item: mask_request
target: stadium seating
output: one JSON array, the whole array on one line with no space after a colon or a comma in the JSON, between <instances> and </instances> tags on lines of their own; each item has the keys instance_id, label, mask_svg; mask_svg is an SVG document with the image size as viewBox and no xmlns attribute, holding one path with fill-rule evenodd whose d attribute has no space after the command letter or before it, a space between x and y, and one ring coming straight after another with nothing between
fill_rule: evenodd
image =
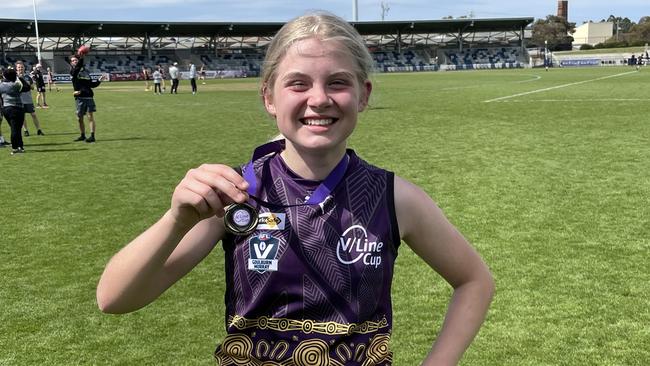
<instances>
[{"instance_id":1,"label":"stadium seating","mask_svg":"<svg viewBox=\"0 0 650 366\"><path fill-rule=\"evenodd\" d=\"M525 56L519 47L501 47L499 48L478 48L466 49L462 51L454 50L445 50L442 55L446 61L444 69L450 70L467 69L484 69L507 68L520 68L526 65Z\"/></svg>"},{"instance_id":2,"label":"stadium seating","mask_svg":"<svg viewBox=\"0 0 650 366\"><path fill-rule=\"evenodd\" d=\"M219 72L233 73L242 76L258 76L261 71L261 66L263 61L264 55L260 53L225 53L227 54L211 55L200 54L200 64L204 64L207 69L211 70L215 70Z\"/></svg>"},{"instance_id":3,"label":"stadium seating","mask_svg":"<svg viewBox=\"0 0 650 366\"><path fill-rule=\"evenodd\" d=\"M423 71L435 71L438 69L438 65L429 61L429 58L421 52L413 50L406 50L401 52L393 51L379 51L373 52L374 68L376 72L400 72Z\"/></svg>"}]
</instances>

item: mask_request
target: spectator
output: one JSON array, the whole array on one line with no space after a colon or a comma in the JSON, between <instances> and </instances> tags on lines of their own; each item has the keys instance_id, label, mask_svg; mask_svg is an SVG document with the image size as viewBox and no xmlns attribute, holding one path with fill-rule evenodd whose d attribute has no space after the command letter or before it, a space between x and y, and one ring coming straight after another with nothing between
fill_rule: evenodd
<instances>
[{"instance_id":1,"label":"spectator","mask_svg":"<svg viewBox=\"0 0 650 366\"><path fill-rule=\"evenodd\" d=\"M56 84L56 83L53 72L52 71L50 67L47 68L48 81L47 79L48 84L48 88L51 93L52 89L52 86L55 86L55 89L57 92L60 91L60 90Z\"/></svg>"},{"instance_id":2,"label":"spectator","mask_svg":"<svg viewBox=\"0 0 650 366\"><path fill-rule=\"evenodd\" d=\"M18 77L22 78L23 84L23 92L20 93L23 106L24 113L29 114L37 130L37 135L45 135L42 131L39 119L36 113L31 92L34 80L30 75L25 72L25 67L23 61L17 61L15 65ZM23 126L24 132L24 136L26 137L30 136L27 126L26 118Z\"/></svg>"},{"instance_id":3,"label":"spectator","mask_svg":"<svg viewBox=\"0 0 650 366\"><path fill-rule=\"evenodd\" d=\"M150 90L149 81L150 76L149 73L149 69L145 66L143 64L142 69L142 76L144 80L145 84L145 91L149 91Z\"/></svg>"},{"instance_id":4,"label":"spectator","mask_svg":"<svg viewBox=\"0 0 650 366\"><path fill-rule=\"evenodd\" d=\"M45 95L46 91L46 87L44 77L42 70L42 64L37 64L34 70L33 75L34 81L36 86L37 94L37 108L48 108Z\"/></svg>"},{"instance_id":5,"label":"spectator","mask_svg":"<svg viewBox=\"0 0 650 366\"><path fill-rule=\"evenodd\" d=\"M189 77L191 85L192 93L194 95L196 94L197 90L196 77L197 79L197 72L195 64L191 61L190 60L189 67Z\"/></svg>"},{"instance_id":6,"label":"spectator","mask_svg":"<svg viewBox=\"0 0 650 366\"><path fill-rule=\"evenodd\" d=\"M153 73L154 90L154 94L162 94L161 84L162 80L162 74L160 69L156 69Z\"/></svg>"},{"instance_id":7,"label":"spectator","mask_svg":"<svg viewBox=\"0 0 650 366\"><path fill-rule=\"evenodd\" d=\"M202 64L199 71L199 78L202 82L202 85L204 85L206 84L205 79L206 81L206 77L205 64Z\"/></svg>"},{"instance_id":8,"label":"spectator","mask_svg":"<svg viewBox=\"0 0 650 366\"><path fill-rule=\"evenodd\" d=\"M3 79L0 83L0 97L3 101L2 106L2 113L9 123L11 130L11 135L12 155L24 153L23 139L21 133L21 128L24 122L24 113L21 97L21 92L27 88L19 77L16 70L12 68L6 68L3 72Z\"/></svg>"},{"instance_id":9,"label":"spectator","mask_svg":"<svg viewBox=\"0 0 650 366\"><path fill-rule=\"evenodd\" d=\"M94 101L94 94L93 89L100 85L103 75L96 81L92 80L90 73L84 66L84 57L89 51L79 52L70 58L72 82L74 91L73 93L76 105L76 113L78 120L80 135L75 141L84 141L88 143L92 143L96 141L95 132L96 134L96 122L94 116L96 109L96 105ZM84 117L87 113L91 135L86 137L85 131Z\"/></svg>"},{"instance_id":10,"label":"spectator","mask_svg":"<svg viewBox=\"0 0 650 366\"><path fill-rule=\"evenodd\" d=\"M177 94L179 83L179 70L177 66L179 64L175 61L172 66L169 67L169 75L171 79L172 84L171 87L170 94Z\"/></svg>"}]
</instances>

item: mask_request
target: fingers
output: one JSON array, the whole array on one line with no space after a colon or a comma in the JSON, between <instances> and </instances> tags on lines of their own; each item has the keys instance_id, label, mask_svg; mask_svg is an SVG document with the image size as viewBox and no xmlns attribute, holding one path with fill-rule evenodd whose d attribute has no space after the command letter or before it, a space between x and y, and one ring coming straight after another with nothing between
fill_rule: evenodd
<instances>
[{"instance_id":1,"label":"fingers","mask_svg":"<svg viewBox=\"0 0 650 366\"><path fill-rule=\"evenodd\" d=\"M199 181L215 189L220 195L228 200L235 202L244 202L247 198L246 189L248 188L248 184L242 176L238 174L235 170L227 166L218 164L205 164L192 171L193 177Z\"/></svg>"},{"instance_id":2,"label":"fingers","mask_svg":"<svg viewBox=\"0 0 650 366\"><path fill-rule=\"evenodd\" d=\"M194 218L201 220L214 215L221 217L224 215L224 206L236 202L244 202L248 197L245 191L248 187L248 183L233 169L227 166L218 164L205 164L195 169L191 169L177 187L172 198L172 208L176 208L190 219Z\"/></svg>"}]
</instances>

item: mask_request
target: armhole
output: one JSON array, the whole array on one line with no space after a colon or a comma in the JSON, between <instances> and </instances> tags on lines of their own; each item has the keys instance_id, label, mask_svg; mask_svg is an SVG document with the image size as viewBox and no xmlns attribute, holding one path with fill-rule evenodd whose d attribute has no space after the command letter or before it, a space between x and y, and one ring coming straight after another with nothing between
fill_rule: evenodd
<instances>
[{"instance_id":1,"label":"armhole","mask_svg":"<svg viewBox=\"0 0 650 366\"><path fill-rule=\"evenodd\" d=\"M387 177L387 201L389 214L390 218L392 238L396 252L399 247L401 243L401 238L399 232L399 228L396 213L395 204L394 183L395 177L393 172L388 172Z\"/></svg>"}]
</instances>

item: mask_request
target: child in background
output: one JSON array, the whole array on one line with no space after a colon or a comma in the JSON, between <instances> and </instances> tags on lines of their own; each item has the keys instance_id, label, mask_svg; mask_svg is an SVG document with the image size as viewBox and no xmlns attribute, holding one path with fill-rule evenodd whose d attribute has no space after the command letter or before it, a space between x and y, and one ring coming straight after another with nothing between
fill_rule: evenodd
<instances>
[{"instance_id":1,"label":"child in background","mask_svg":"<svg viewBox=\"0 0 650 366\"><path fill-rule=\"evenodd\" d=\"M162 94L161 84L162 82L162 74L160 70L161 69L155 69L152 76L153 77L154 85L154 94Z\"/></svg>"}]
</instances>

